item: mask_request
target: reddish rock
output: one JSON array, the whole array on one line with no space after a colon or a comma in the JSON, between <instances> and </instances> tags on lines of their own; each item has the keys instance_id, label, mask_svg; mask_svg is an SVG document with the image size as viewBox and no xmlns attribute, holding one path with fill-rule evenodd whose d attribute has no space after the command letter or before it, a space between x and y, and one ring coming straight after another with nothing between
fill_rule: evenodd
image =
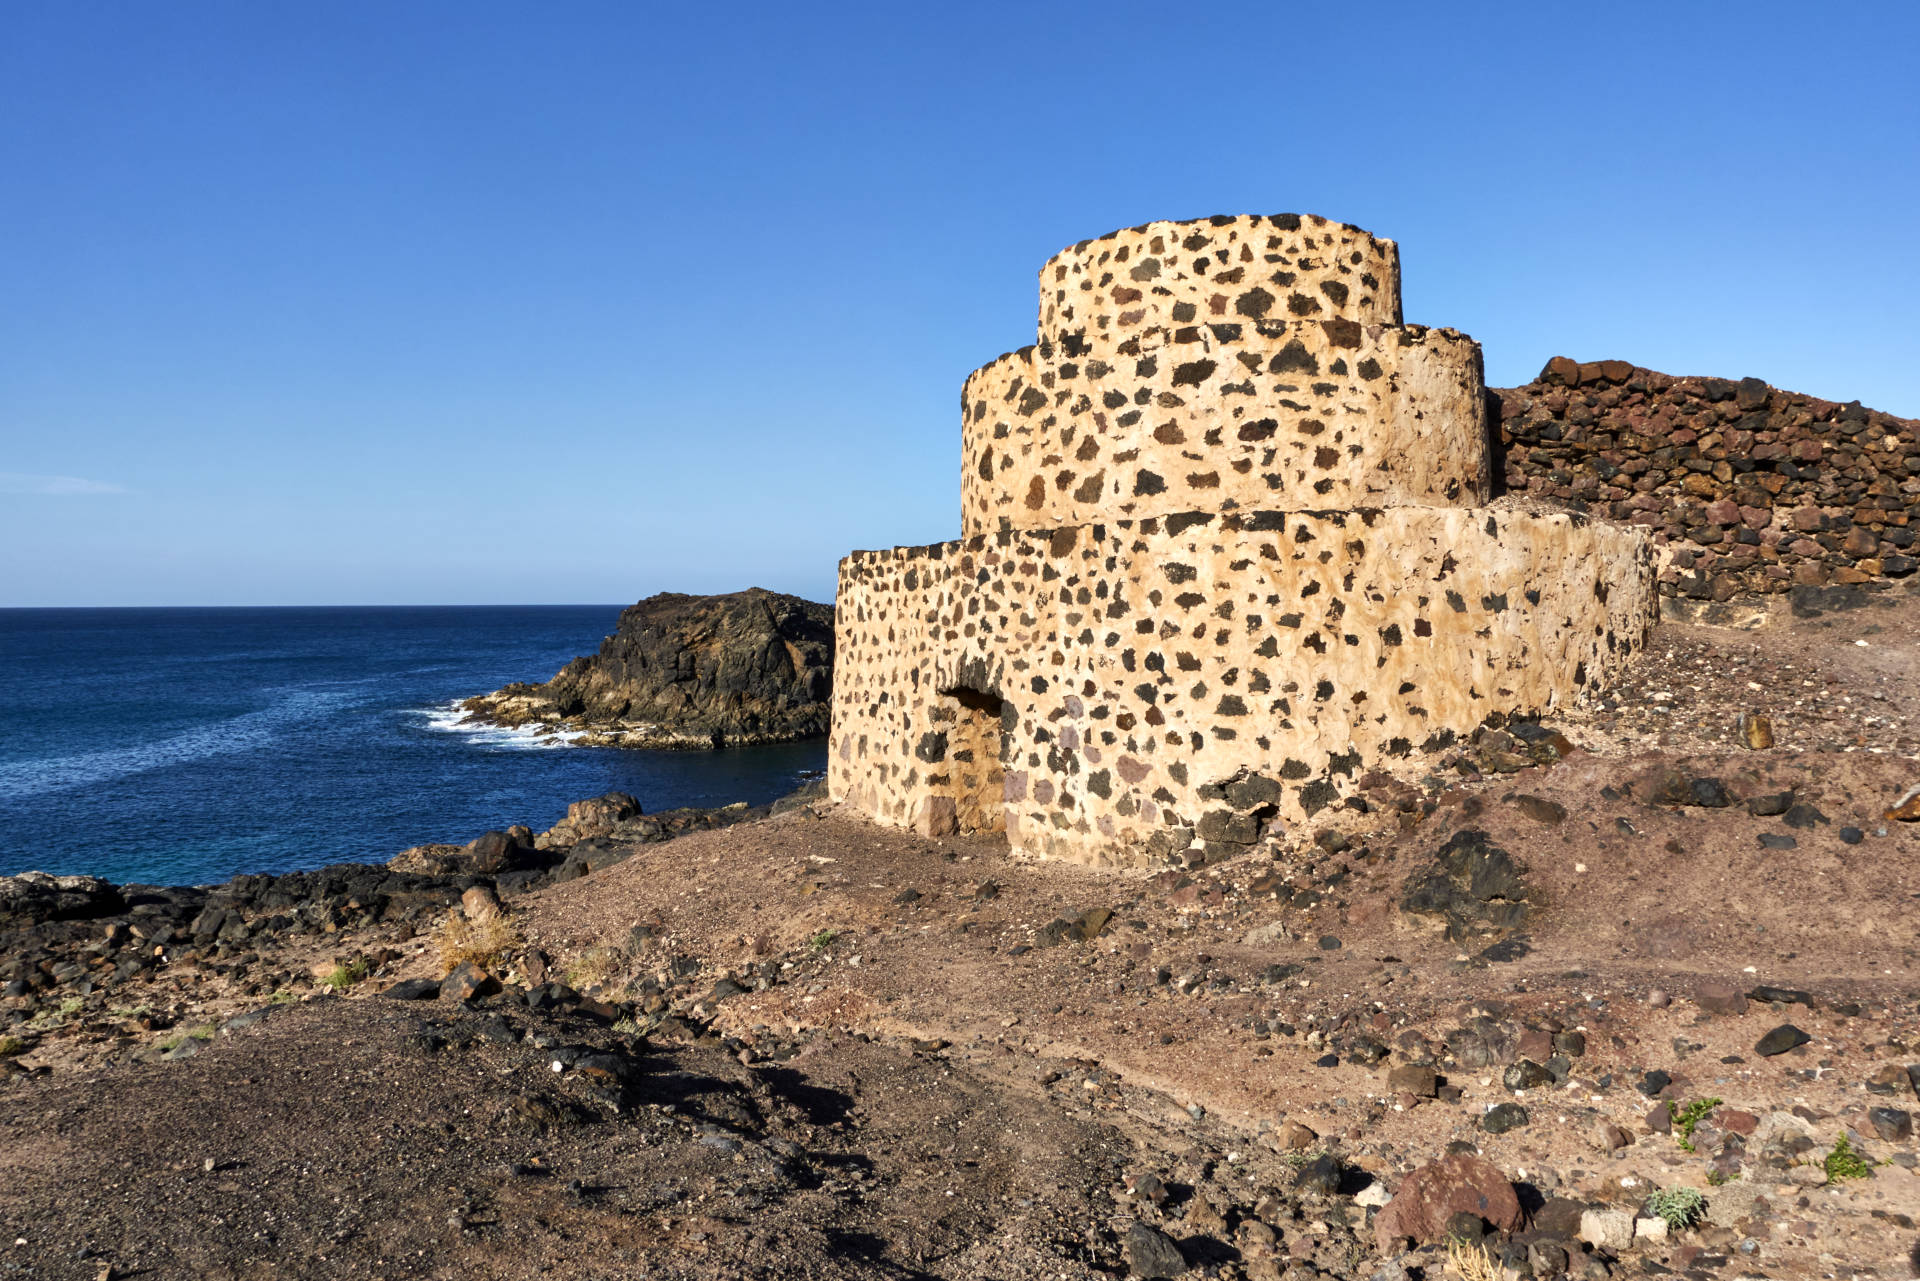
<instances>
[{"instance_id":1,"label":"reddish rock","mask_svg":"<svg viewBox=\"0 0 1920 1281\"><path fill-rule=\"evenodd\" d=\"M1758 1117L1753 1113L1734 1109L1722 1109L1714 1113L1714 1120L1727 1131L1745 1136L1752 1136L1757 1126Z\"/></svg>"},{"instance_id":2,"label":"reddish rock","mask_svg":"<svg viewBox=\"0 0 1920 1281\"><path fill-rule=\"evenodd\" d=\"M1319 1140L1317 1133L1305 1125L1292 1121L1287 1121L1279 1127L1276 1138L1281 1148L1296 1151L1311 1147Z\"/></svg>"},{"instance_id":3,"label":"reddish rock","mask_svg":"<svg viewBox=\"0 0 1920 1281\"><path fill-rule=\"evenodd\" d=\"M468 962L463 962L447 975L441 984L440 995L442 999L456 1001L469 1001L501 991L501 984L483 969Z\"/></svg>"},{"instance_id":4,"label":"reddish rock","mask_svg":"<svg viewBox=\"0 0 1920 1281\"><path fill-rule=\"evenodd\" d=\"M1552 1037L1550 1033L1543 1029L1528 1029L1522 1032L1516 1043L1515 1050L1517 1057L1539 1063L1543 1063L1553 1055Z\"/></svg>"},{"instance_id":5,"label":"reddish rock","mask_svg":"<svg viewBox=\"0 0 1920 1281\"><path fill-rule=\"evenodd\" d=\"M1388 1088L1419 1098L1432 1098L1437 1093L1438 1079L1433 1068L1425 1066L1401 1065L1391 1069L1388 1075Z\"/></svg>"},{"instance_id":6,"label":"reddish rock","mask_svg":"<svg viewBox=\"0 0 1920 1281\"><path fill-rule=\"evenodd\" d=\"M538 837L535 843L541 848L563 847L594 837L610 834L619 821L642 814L641 806L630 794L611 790L604 795L571 803L564 819Z\"/></svg>"},{"instance_id":7,"label":"reddish rock","mask_svg":"<svg viewBox=\"0 0 1920 1281\"><path fill-rule=\"evenodd\" d=\"M1522 814L1535 821L1548 825L1557 825L1566 819L1567 811L1563 806L1553 801L1532 794L1523 794L1515 797L1513 802Z\"/></svg>"},{"instance_id":8,"label":"reddish rock","mask_svg":"<svg viewBox=\"0 0 1920 1281\"><path fill-rule=\"evenodd\" d=\"M1512 1185L1495 1165L1471 1153L1455 1153L1416 1169L1402 1181L1392 1200L1378 1212L1375 1221L1376 1241L1382 1253L1389 1252L1396 1238L1407 1237L1423 1243L1439 1240L1446 1232L1450 1218L1459 1213L1473 1214L1504 1233L1518 1229L1523 1215Z\"/></svg>"},{"instance_id":9,"label":"reddish rock","mask_svg":"<svg viewBox=\"0 0 1920 1281\"><path fill-rule=\"evenodd\" d=\"M1698 1006L1709 1013L1723 1015L1737 1015L1745 1013L1748 999L1740 986L1727 980L1702 980L1695 988L1694 999Z\"/></svg>"},{"instance_id":10,"label":"reddish rock","mask_svg":"<svg viewBox=\"0 0 1920 1281\"><path fill-rule=\"evenodd\" d=\"M481 884L468 888L462 895L462 910L467 920L476 924L481 924L498 918L502 913L502 906L493 887Z\"/></svg>"},{"instance_id":11,"label":"reddish rock","mask_svg":"<svg viewBox=\"0 0 1920 1281\"><path fill-rule=\"evenodd\" d=\"M1543 383L1562 385L1573 385L1578 382L1580 374L1580 364L1568 357L1558 356L1548 361L1538 380ZM1564 398L1560 406L1564 410Z\"/></svg>"}]
</instances>

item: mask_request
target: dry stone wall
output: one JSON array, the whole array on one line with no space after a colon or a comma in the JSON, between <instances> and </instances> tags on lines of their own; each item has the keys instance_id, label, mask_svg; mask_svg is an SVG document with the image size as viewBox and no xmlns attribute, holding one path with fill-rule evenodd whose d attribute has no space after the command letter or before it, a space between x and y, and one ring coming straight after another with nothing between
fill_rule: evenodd
<instances>
[{"instance_id":1,"label":"dry stone wall","mask_svg":"<svg viewBox=\"0 0 1920 1281\"><path fill-rule=\"evenodd\" d=\"M1065 250L1041 271L1039 342L976 371L963 390L962 540L851 555L840 565L829 792L877 819L929 833L1005 829L1014 848L1089 863L1134 863L1246 848L1280 823L1313 817L1371 766L1439 748L1493 716L1541 712L1603 680L1644 643L1654 612L1652 544L1641 530L1487 504L1492 475L1479 347L1463 334L1400 324L1398 249L1357 229L1302 215L1149 224Z\"/></svg>"},{"instance_id":2,"label":"dry stone wall","mask_svg":"<svg viewBox=\"0 0 1920 1281\"><path fill-rule=\"evenodd\" d=\"M1912 575L1920 566L1914 543L1920 527L1920 422L1774 388L1759 380L1669 376L1621 361L1585 362L1555 357L1532 384L1496 392L1492 400L1503 455L1502 476L1508 491L1574 504L1594 514L1648 529L1658 546L1662 595L1716 601L1832 583L1866 585Z\"/></svg>"}]
</instances>

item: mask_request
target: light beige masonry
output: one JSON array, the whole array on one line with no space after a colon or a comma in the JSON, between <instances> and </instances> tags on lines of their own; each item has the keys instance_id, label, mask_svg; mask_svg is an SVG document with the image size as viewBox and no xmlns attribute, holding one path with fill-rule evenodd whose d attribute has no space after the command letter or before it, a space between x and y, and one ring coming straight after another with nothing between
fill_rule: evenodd
<instances>
[{"instance_id":1,"label":"light beige masonry","mask_svg":"<svg viewBox=\"0 0 1920 1281\"><path fill-rule=\"evenodd\" d=\"M1083 348L1116 349L1141 332L1195 323L1339 319L1386 325L1401 324L1398 246L1353 227L1308 215L1222 217L1188 222L1153 222L1078 244L1054 256L1040 269L1040 340L1062 344L1071 359Z\"/></svg>"},{"instance_id":2,"label":"light beige masonry","mask_svg":"<svg viewBox=\"0 0 1920 1281\"><path fill-rule=\"evenodd\" d=\"M976 371L964 390L962 541L849 555L840 568L829 791L879 820L937 833L1005 828L1014 848L1083 862L1134 864L1255 843L1273 822L1311 818L1374 764L1441 749L1494 714L1539 713L1604 678L1643 644L1654 616L1652 556L1644 533L1573 517L1487 508L1486 428L1479 348L1463 334L1399 325L1398 262L1393 244L1318 218L1283 216L1152 224L1068 249L1042 271L1042 342ZM1325 314L1189 322L1227 283L1247 286L1253 261ZM1109 296L1149 259L1139 299Z\"/></svg>"},{"instance_id":3,"label":"light beige masonry","mask_svg":"<svg viewBox=\"0 0 1920 1281\"><path fill-rule=\"evenodd\" d=\"M1135 356L1065 360L1027 347L971 374L964 388L962 520L964 534L1080 523L1102 517L1259 507L1342 507L1485 502L1488 479L1484 385L1478 344L1454 331L1336 321L1264 325L1214 324L1151 332Z\"/></svg>"}]
</instances>

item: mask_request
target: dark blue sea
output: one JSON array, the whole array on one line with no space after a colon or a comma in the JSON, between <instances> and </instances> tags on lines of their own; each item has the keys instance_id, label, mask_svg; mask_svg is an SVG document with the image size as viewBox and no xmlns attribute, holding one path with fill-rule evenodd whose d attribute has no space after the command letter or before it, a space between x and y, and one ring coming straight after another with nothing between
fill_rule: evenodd
<instances>
[{"instance_id":1,"label":"dark blue sea","mask_svg":"<svg viewBox=\"0 0 1920 1281\"><path fill-rule=\"evenodd\" d=\"M467 841L486 830L523 822L538 831L560 818L569 802L616 789L634 794L646 810L768 801L792 790L826 762L823 742L683 754L543 745L529 733L462 727L452 709L457 700L518 680L544 681L575 655L592 652L615 625L619 606L571 607L214 608L0 610L0 875L33 869L162 884L209 884L245 872L281 872L345 861L383 861L410 844Z\"/></svg>"}]
</instances>

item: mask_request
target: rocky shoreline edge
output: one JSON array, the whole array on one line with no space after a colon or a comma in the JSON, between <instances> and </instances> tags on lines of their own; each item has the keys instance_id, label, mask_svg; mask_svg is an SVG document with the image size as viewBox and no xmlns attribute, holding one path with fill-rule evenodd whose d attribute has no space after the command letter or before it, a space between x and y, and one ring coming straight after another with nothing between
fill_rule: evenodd
<instances>
[{"instance_id":1,"label":"rocky shoreline edge","mask_svg":"<svg viewBox=\"0 0 1920 1281\"><path fill-rule=\"evenodd\" d=\"M680 808L646 815L633 797L616 792L574 803L560 822L537 835L522 825L486 833L466 845L430 844L407 848L386 863L346 863L280 874L244 874L211 886L163 886L30 871L0 878L0 1080L52 1072L36 1052L54 1050L63 1067L190 1057L225 1027L246 1025L272 1006L388 980L410 955L404 945L445 927L445 918L499 917L522 895L612 866L651 844L772 816L824 799L824 783L816 781L770 804ZM228 1008L250 1007L221 1019Z\"/></svg>"},{"instance_id":2,"label":"rocky shoreline edge","mask_svg":"<svg viewBox=\"0 0 1920 1281\"><path fill-rule=\"evenodd\" d=\"M499 690L461 700L456 706L462 715L458 728L487 727L531 730L538 740L559 739L569 746L668 751L701 751L735 747L750 747L803 741L824 737L824 718L818 731L810 725L788 731L728 731L705 725L686 728L660 722L639 720L596 721L558 711L547 686L515 681Z\"/></svg>"},{"instance_id":3,"label":"rocky shoreline edge","mask_svg":"<svg viewBox=\"0 0 1920 1281\"><path fill-rule=\"evenodd\" d=\"M834 645L833 606L753 587L737 593L703 596L661 592L623 610L616 629L594 654L577 657L545 683L517 682L458 704L470 723L535 730L541 737L561 737L574 745L659 750L695 750L783 743L825 737L828 729Z\"/></svg>"}]
</instances>

